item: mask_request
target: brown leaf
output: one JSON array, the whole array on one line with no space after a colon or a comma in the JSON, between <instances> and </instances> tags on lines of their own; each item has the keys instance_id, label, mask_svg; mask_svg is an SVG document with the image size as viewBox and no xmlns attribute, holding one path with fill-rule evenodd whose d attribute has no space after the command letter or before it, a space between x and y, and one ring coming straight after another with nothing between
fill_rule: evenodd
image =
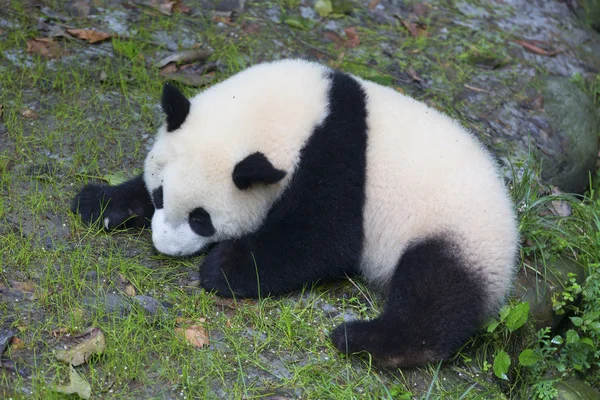
<instances>
[{"instance_id":1,"label":"brown leaf","mask_svg":"<svg viewBox=\"0 0 600 400\"><path fill-rule=\"evenodd\" d=\"M407 20L400 19L401 22L413 37L428 36L427 28L426 25L418 23L406 21Z\"/></svg>"},{"instance_id":2,"label":"brown leaf","mask_svg":"<svg viewBox=\"0 0 600 400\"><path fill-rule=\"evenodd\" d=\"M60 47L60 45L51 38L35 38L27 41L27 53L36 53L48 58L56 58L66 54L66 51Z\"/></svg>"},{"instance_id":3,"label":"brown leaf","mask_svg":"<svg viewBox=\"0 0 600 400\"><path fill-rule=\"evenodd\" d=\"M25 348L25 342L17 337L13 337L11 340L11 348L15 350L17 350Z\"/></svg>"},{"instance_id":4,"label":"brown leaf","mask_svg":"<svg viewBox=\"0 0 600 400\"><path fill-rule=\"evenodd\" d=\"M258 24L246 21L243 21L242 26L242 30L247 34L251 34L256 33L260 30L260 26Z\"/></svg>"},{"instance_id":5,"label":"brown leaf","mask_svg":"<svg viewBox=\"0 0 600 400\"><path fill-rule=\"evenodd\" d=\"M358 46L360 43L359 37L355 27L349 27L344 29L344 31L347 37L347 41L345 42L345 46L349 48L353 48Z\"/></svg>"},{"instance_id":6,"label":"brown leaf","mask_svg":"<svg viewBox=\"0 0 600 400\"><path fill-rule=\"evenodd\" d=\"M22 282L12 281L11 280L10 285L12 289L17 290L24 292L33 293L35 292L35 285L31 282ZM33 112L32 110L26 109L27 110ZM21 113L23 114L23 110ZM37 118L37 113L36 116Z\"/></svg>"},{"instance_id":7,"label":"brown leaf","mask_svg":"<svg viewBox=\"0 0 600 400\"><path fill-rule=\"evenodd\" d=\"M560 50L556 50L548 51L543 49L532 43L522 40L513 40L513 42L520 45L528 51L539 55L547 56L552 57L560 53L562 51Z\"/></svg>"},{"instance_id":8,"label":"brown leaf","mask_svg":"<svg viewBox=\"0 0 600 400\"><path fill-rule=\"evenodd\" d=\"M185 4L178 0L174 2L172 9L172 11L178 13L182 13L187 14L191 12L191 8Z\"/></svg>"},{"instance_id":9,"label":"brown leaf","mask_svg":"<svg viewBox=\"0 0 600 400\"><path fill-rule=\"evenodd\" d=\"M215 15L212 17L212 21L217 23L220 22L229 26L234 26L238 25L230 18L232 17L226 17L219 15Z\"/></svg>"},{"instance_id":10,"label":"brown leaf","mask_svg":"<svg viewBox=\"0 0 600 400\"><path fill-rule=\"evenodd\" d=\"M213 52L212 50L199 49L190 50L182 51L171 54L155 63L153 67L161 68L172 62L177 63L185 63L195 61L205 61L211 56Z\"/></svg>"},{"instance_id":11,"label":"brown leaf","mask_svg":"<svg viewBox=\"0 0 600 400\"><path fill-rule=\"evenodd\" d=\"M171 62L160 69L160 73L164 75L166 74L170 74L175 72L178 71L178 67L176 63L175 62Z\"/></svg>"},{"instance_id":12,"label":"brown leaf","mask_svg":"<svg viewBox=\"0 0 600 400\"><path fill-rule=\"evenodd\" d=\"M38 113L31 109L25 108L23 109L21 109L20 112L23 117L27 119L35 119L39 118L39 117Z\"/></svg>"},{"instance_id":13,"label":"brown leaf","mask_svg":"<svg viewBox=\"0 0 600 400\"><path fill-rule=\"evenodd\" d=\"M68 328L61 328L59 329L58 329L50 331L51 336L56 337L54 338L59 337L67 333L68 333Z\"/></svg>"},{"instance_id":14,"label":"brown leaf","mask_svg":"<svg viewBox=\"0 0 600 400\"><path fill-rule=\"evenodd\" d=\"M371 0L368 5L367 8L370 10L372 10L379 4L380 0Z\"/></svg>"},{"instance_id":15,"label":"brown leaf","mask_svg":"<svg viewBox=\"0 0 600 400\"><path fill-rule=\"evenodd\" d=\"M75 37L86 41L91 44L94 44L109 39L114 35L105 32L99 31L95 29L67 29L68 33Z\"/></svg>"},{"instance_id":16,"label":"brown leaf","mask_svg":"<svg viewBox=\"0 0 600 400\"><path fill-rule=\"evenodd\" d=\"M186 328L175 328L175 332L183 336L188 343L195 347L200 348L204 347L209 345L209 338L207 333L202 326L198 325L193 325Z\"/></svg>"},{"instance_id":17,"label":"brown leaf","mask_svg":"<svg viewBox=\"0 0 600 400\"><path fill-rule=\"evenodd\" d=\"M464 84L464 87L470 90L477 92L485 92L489 93L489 91L485 89L480 88L466 84Z\"/></svg>"},{"instance_id":18,"label":"brown leaf","mask_svg":"<svg viewBox=\"0 0 600 400\"><path fill-rule=\"evenodd\" d=\"M421 77L419 77L415 70L411 67L407 67L407 72L411 78L412 79L415 81L419 82L423 80Z\"/></svg>"},{"instance_id":19,"label":"brown leaf","mask_svg":"<svg viewBox=\"0 0 600 400\"><path fill-rule=\"evenodd\" d=\"M133 297L136 296L136 291L133 285L129 284L125 286L125 293L129 296Z\"/></svg>"},{"instance_id":20,"label":"brown leaf","mask_svg":"<svg viewBox=\"0 0 600 400\"><path fill-rule=\"evenodd\" d=\"M335 44L335 48L338 49L344 46L344 45L346 41L337 33L333 31L324 31L323 34L324 37Z\"/></svg>"}]
</instances>

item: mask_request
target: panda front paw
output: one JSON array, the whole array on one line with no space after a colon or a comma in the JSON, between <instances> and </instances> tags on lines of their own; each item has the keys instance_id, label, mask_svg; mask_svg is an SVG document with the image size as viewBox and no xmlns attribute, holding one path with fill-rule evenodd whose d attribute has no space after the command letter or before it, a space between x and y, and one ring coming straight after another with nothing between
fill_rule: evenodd
<instances>
[{"instance_id":1,"label":"panda front paw","mask_svg":"<svg viewBox=\"0 0 600 400\"><path fill-rule=\"evenodd\" d=\"M84 222L91 225L98 224L103 228L109 230L120 228L139 227L144 227L149 223L145 215L144 204L139 205L134 201L120 193L117 187L102 185L88 184L74 197L71 207L72 212L79 215Z\"/></svg>"}]
</instances>

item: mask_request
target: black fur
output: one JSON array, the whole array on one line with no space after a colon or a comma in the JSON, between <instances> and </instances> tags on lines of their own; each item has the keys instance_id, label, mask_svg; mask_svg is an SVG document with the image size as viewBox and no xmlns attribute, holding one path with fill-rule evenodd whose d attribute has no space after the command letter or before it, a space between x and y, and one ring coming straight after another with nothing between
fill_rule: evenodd
<instances>
[{"instance_id":1,"label":"black fur","mask_svg":"<svg viewBox=\"0 0 600 400\"><path fill-rule=\"evenodd\" d=\"M209 213L202 207L198 207L190 212L188 220L191 229L197 234L201 236L210 237L215 233L215 229L212 223L212 220Z\"/></svg>"},{"instance_id":2,"label":"black fur","mask_svg":"<svg viewBox=\"0 0 600 400\"><path fill-rule=\"evenodd\" d=\"M157 188L152 191L152 197L153 203L156 209L161 209L164 207L163 200L163 187L161 184L161 186Z\"/></svg>"},{"instance_id":3,"label":"black fur","mask_svg":"<svg viewBox=\"0 0 600 400\"><path fill-rule=\"evenodd\" d=\"M185 121L189 113L190 107L190 101L174 86L166 82L163 88L162 98L161 102L163 110L166 114L167 132L171 132L177 130Z\"/></svg>"},{"instance_id":4,"label":"black fur","mask_svg":"<svg viewBox=\"0 0 600 400\"><path fill-rule=\"evenodd\" d=\"M410 366L421 365L448 357L476 331L484 314L485 294L485 280L466 265L458 247L451 239L433 238L414 245L405 252L400 261L389 285L390 289L383 313L376 319L369 321L354 321L340 325L331 333L332 340L336 347L344 353L349 354L366 351L382 364L397 366Z\"/></svg>"},{"instance_id":5,"label":"black fur","mask_svg":"<svg viewBox=\"0 0 600 400\"><path fill-rule=\"evenodd\" d=\"M150 222L154 212L154 207L141 175L133 179L116 186L90 184L86 186L77 194L72 203L71 208L72 212L79 214L83 221L91 224L99 222L101 226L108 229L141 227L150 226ZM103 221L108 218L108 227Z\"/></svg>"},{"instance_id":6,"label":"black fur","mask_svg":"<svg viewBox=\"0 0 600 400\"><path fill-rule=\"evenodd\" d=\"M279 181L285 177L286 172L278 169L274 167L264 154L259 151L248 156L241 161L237 163L233 170L232 177L234 184L240 189L249 189L253 183L258 183L273 184Z\"/></svg>"},{"instance_id":7,"label":"black fur","mask_svg":"<svg viewBox=\"0 0 600 400\"><path fill-rule=\"evenodd\" d=\"M273 206L258 231L240 239L221 242L207 255L201 269L201 285L208 290L213 290L224 296L256 297L260 294L281 294L300 288L306 283L336 278L356 272L361 253L363 213L365 194L367 132L366 96L362 88L354 78L340 72L333 72L326 77L331 81L329 95L330 113L321 126L315 127L314 132L301 152L300 163L285 192Z\"/></svg>"}]
</instances>

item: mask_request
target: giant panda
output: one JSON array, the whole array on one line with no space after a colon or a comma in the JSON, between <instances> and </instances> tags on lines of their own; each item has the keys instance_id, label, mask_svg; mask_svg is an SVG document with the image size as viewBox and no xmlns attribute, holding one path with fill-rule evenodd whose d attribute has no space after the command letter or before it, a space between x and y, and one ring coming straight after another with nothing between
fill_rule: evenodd
<instances>
[{"instance_id":1,"label":"giant panda","mask_svg":"<svg viewBox=\"0 0 600 400\"><path fill-rule=\"evenodd\" d=\"M508 294L516 263L518 236L514 207L491 156L470 133L444 114L394 90L307 60L285 60L255 65L189 99L169 83L164 86L161 104L167 118L145 160L143 175L117 186L86 185L74 199L73 208L86 222L98 220L107 228L141 226L150 220L154 248L167 255L184 256L208 250L201 266L201 286L222 296L253 297L285 294L309 284L358 275L385 294L386 304L377 319L345 322L331 332L332 344L345 354L367 352L383 366L415 366L448 358L496 311Z\"/></svg>"}]
</instances>

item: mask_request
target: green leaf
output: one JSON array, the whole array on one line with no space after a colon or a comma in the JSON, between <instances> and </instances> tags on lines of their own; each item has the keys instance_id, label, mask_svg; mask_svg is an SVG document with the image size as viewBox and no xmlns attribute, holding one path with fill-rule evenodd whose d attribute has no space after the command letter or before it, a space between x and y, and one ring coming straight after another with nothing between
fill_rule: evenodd
<instances>
[{"instance_id":1,"label":"green leaf","mask_svg":"<svg viewBox=\"0 0 600 400\"><path fill-rule=\"evenodd\" d=\"M509 355L505 351L501 351L496 354L494 359L493 366L494 374L499 378L504 380L508 380L507 373L509 369L511 363Z\"/></svg>"},{"instance_id":2,"label":"green leaf","mask_svg":"<svg viewBox=\"0 0 600 400\"><path fill-rule=\"evenodd\" d=\"M519 361L521 365L526 366L530 366L542 360L542 357L534 352L532 349L527 349L523 351L522 351L519 356Z\"/></svg>"},{"instance_id":3,"label":"green leaf","mask_svg":"<svg viewBox=\"0 0 600 400\"><path fill-rule=\"evenodd\" d=\"M500 323L500 321L494 321L490 323L487 328L487 332L491 333L492 332L497 328Z\"/></svg>"},{"instance_id":4,"label":"green leaf","mask_svg":"<svg viewBox=\"0 0 600 400\"><path fill-rule=\"evenodd\" d=\"M576 331L572 330L568 330L566 334L566 341L569 345L571 343L575 343L579 342L579 336Z\"/></svg>"},{"instance_id":5,"label":"green leaf","mask_svg":"<svg viewBox=\"0 0 600 400\"><path fill-rule=\"evenodd\" d=\"M583 343L588 345L592 347L593 348L595 347L592 339L587 337L584 337L579 340L580 343Z\"/></svg>"},{"instance_id":6,"label":"green leaf","mask_svg":"<svg viewBox=\"0 0 600 400\"><path fill-rule=\"evenodd\" d=\"M123 172L117 172L113 174L107 174L103 176L103 179L107 181L109 185L114 186L118 185L126 181L127 181L127 177L125 176Z\"/></svg>"},{"instance_id":7,"label":"green leaf","mask_svg":"<svg viewBox=\"0 0 600 400\"><path fill-rule=\"evenodd\" d=\"M578 327L582 325L583 321L583 319L579 317L572 317L570 318L573 324Z\"/></svg>"},{"instance_id":8,"label":"green leaf","mask_svg":"<svg viewBox=\"0 0 600 400\"><path fill-rule=\"evenodd\" d=\"M499 312L500 320L503 321L505 320L508 315L510 311L510 308L507 306L503 306L500 310Z\"/></svg>"},{"instance_id":9,"label":"green leaf","mask_svg":"<svg viewBox=\"0 0 600 400\"><path fill-rule=\"evenodd\" d=\"M89 383L76 372L74 368L70 366L70 385L57 385L52 388L54 391L67 394L77 394L81 398L85 399L89 399L91 395L91 387Z\"/></svg>"},{"instance_id":10,"label":"green leaf","mask_svg":"<svg viewBox=\"0 0 600 400\"><path fill-rule=\"evenodd\" d=\"M315 3L314 7L318 14L322 17L326 17L333 12L333 8L331 0L317 0Z\"/></svg>"},{"instance_id":11,"label":"green leaf","mask_svg":"<svg viewBox=\"0 0 600 400\"><path fill-rule=\"evenodd\" d=\"M513 332L519 328L527 321L529 313L529 303L524 302L517 305L511 309L506 319L506 325L510 332Z\"/></svg>"}]
</instances>

